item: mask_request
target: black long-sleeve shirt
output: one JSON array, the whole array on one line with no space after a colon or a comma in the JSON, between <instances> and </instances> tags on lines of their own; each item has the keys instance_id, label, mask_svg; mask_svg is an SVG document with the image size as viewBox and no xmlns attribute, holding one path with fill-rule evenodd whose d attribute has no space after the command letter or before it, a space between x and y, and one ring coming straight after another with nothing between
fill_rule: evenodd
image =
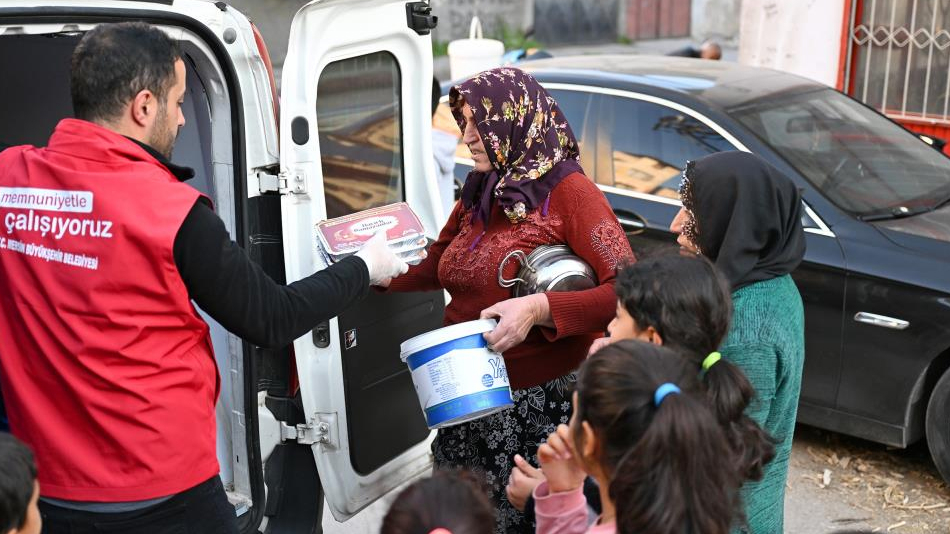
<instances>
[{"instance_id":1,"label":"black long-sleeve shirt","mask_svg":"<svg viewBox=\"0 0 950 534\"><path fill-rule=\"evenodd\" d=\"M317 273L286 286L278 284L269 277L258 264L252 262L243 249L231 240L223 222L204 201L198 200L188 213L176 236L173 249L175 262L191 298L206 312L229 331L258 346L274 348L286 345L324 321L336 316L351 304L365 297L369 289L369 276L366 264L358 257L349 257Z\"/></svg>"},{"instance_id":2,"label":"black long-sleeve shirt","mask_svg":"<svg viewBox=\"0 0 950 534\"><path fill-rule=\"evenodd\" d=\"M246 252L232 240L223 222L203 200L199 199L188 213L177 233L173 246L174 261L192 300L227 330L256 345L267 348L278 348L286 345L324 321L336 316L352 304L365 297L369 290L369 274L366 264L358 257L349 257L305 278L286 286L278 284L266 274L259 265L251 261ZM182 182L195 176L192 169L174 164L152 147L133 138L127 137L151 155Z\"/></svg>"}]
</instances>

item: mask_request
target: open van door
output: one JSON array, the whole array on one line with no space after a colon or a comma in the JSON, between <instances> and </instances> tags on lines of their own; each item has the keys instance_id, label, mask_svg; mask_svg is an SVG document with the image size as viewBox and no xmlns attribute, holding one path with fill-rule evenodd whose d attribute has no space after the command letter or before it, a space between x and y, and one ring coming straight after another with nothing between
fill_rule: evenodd
<instances>
[{"instance_id":1,"label":"open van door","mask_svg":"<svg viewBox=\"0 0 950 534\"><path fill-rule=\"evenodd\" d=\"M288 53L283 69L280 127L280 188L286 274L288 283L326 267L317 249L314 227L319 221L394 202L407 201L423 221L430 239L438 233L441 216L431 154L430 105L432 70L431 40L426 30L425 3L387 0L328 0L311 2L297 13L292 24ZM399 344L410 337L442 326L444 292L385 294L373 291L368 298L294 343L302 402L308 422L295 428L297 441L310 444L329 507L337 520L343 521L398 485L430 469L430 432L425 424L407 368L399 359Z\"/></svg>"}]
</instances>

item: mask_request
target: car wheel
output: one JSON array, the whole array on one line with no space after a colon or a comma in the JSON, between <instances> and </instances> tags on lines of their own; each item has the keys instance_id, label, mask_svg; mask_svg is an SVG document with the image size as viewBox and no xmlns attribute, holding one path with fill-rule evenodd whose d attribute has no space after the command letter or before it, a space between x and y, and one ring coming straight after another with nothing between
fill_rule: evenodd
<instances>
[{"instance_id":1,"label":"car wheel","mask_svg":"<svg viewBox=\"0 0 950 534\"><path fill-rule=\"evenodd\" d=\"M950 371L946 371L938 381L929 399L926 415L926 435L929 449L932 457L940 473L944 480L950 482Z\"/></svg>"}]
</instances>

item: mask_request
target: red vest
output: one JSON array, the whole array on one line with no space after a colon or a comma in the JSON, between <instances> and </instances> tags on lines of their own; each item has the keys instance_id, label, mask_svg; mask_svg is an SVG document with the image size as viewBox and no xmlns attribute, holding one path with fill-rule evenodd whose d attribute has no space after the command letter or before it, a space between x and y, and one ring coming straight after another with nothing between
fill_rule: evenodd
<instances>
[{"instance_id":1,"label":"red vest","mask_svg":"<svg viewBox=\"0 0 950 534\"><path fill-rule=\"evenodd\" d=\"M173 494L197 485L217 473L215 411L219 380L207 326L193 308L173 258L173 243L182 221L202 193L180 182L145 150L121 135L83 120L66 119L59 123L46 148L15 147L0 153L0 382L12 431L35 451L43 496L69 500L109 502L143 500Z\"/></svg>"}]
</instances>

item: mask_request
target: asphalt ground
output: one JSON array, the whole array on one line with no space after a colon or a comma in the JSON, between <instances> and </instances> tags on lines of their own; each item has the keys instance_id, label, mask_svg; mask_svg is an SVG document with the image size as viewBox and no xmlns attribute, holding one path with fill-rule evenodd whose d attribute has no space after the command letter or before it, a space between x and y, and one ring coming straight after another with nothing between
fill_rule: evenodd
<instances>
[{"instance_id":1,"label":"asphalt ground","mask_svg":"<svg viewBox=\"0 0 950 534\"><path fill-rule=\"evenodd\" d=\"M785 532L791 534L824 534L848 531L911 533L950 533L950 488L943 482L922 442L904 450L891 449L886 446L805 426L800 424L796 429L788 479L785 506ZM325 534L361 534L377 532L390 502L398 492L393 492L345 523L339 524L326 512L323 524Z\"/></svg>"}]
</instances>

